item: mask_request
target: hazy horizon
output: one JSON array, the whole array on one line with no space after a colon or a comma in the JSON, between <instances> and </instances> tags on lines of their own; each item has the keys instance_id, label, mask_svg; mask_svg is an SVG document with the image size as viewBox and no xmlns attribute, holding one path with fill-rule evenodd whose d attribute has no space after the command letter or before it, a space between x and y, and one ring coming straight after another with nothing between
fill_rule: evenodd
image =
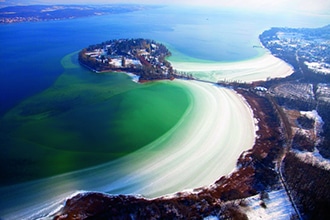
<instances>
[{"instance_id":1,"label":"hazy horizon","mask_svg":"<svg viewBox=\"0 0 330 220\"><path fill-rule=\"evenodd\" d=\"M326 0L316 0L312 1L296 0L280 0L274 1L266 0L247 0L243 2L239 0L225 1L227 0L206 0L202 1L196 0L183 0L179 1L173 0L109 0L97 0L93 1L89 0L54 0L56 1L48 0L4 0L0 0L0 4L2 7L12 5L22 5L45 4L49 4L53 5L60 4L139 4L158 5L199 6L204 7L227 8L232 8L242 10L248 10L257 11L261 10L265 12L272 12L280 11L295 12L329 14L330 8L330 1Z\"/></svg>"}]
</instances>

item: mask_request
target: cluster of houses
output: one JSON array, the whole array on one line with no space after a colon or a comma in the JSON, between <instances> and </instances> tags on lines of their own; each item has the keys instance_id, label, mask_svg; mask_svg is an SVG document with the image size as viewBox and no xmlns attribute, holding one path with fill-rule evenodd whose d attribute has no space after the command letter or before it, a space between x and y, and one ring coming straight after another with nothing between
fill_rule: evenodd
<instances>
[{"instance_id":1,"label":"cluster of houses","mask_svg":"<svg viewBox=\"0 0 330 220\"><path fill-rule=\"evenodd\" d=\"M325 27L313 30L311 29L299 29L281 28L277 30L275 36L269 36L267 40L263 42L266 47L270 49L275 56L278 54L291 54L295 55L297 60L299 59L304 61L304 64L310 69L317 73L330 74L330 50L329 37L330 25Z\"/></svg>"},{"instance_id":2,"label":"cluster of houses","mask_svg":"<svg viewBox=\"0 0 330 220\"><path fill-rule=\"evenodd\" d=\"M146 71L150 74L157 74L166 76L174 72L169 62L165 59L170 53L165 46L153 42L148 40L140 39L131 39L129 40L121 40L111 41L95 46L91 46L85 50L82 51L80 55L80 61L94 70L98 71L117 70L133 72Z\"/></svg>"},{"instance_id":3,"label":"cluster of houses","mask_svg":"<svg viewBox=\"0 0 330 220\"><path fill-rule=\"evenodd\" d=\"M95 59L98 62L105 63L103 64L108 64L113 67L116 68L125 68L125 67L133 65L134 66L141 66L142 68L142 63L137 58L124 56L114 55L110 55L108 54L106 49L94 49L96 50L89 52L84 53L91 58Z\"/></svg>"}]
</instances>

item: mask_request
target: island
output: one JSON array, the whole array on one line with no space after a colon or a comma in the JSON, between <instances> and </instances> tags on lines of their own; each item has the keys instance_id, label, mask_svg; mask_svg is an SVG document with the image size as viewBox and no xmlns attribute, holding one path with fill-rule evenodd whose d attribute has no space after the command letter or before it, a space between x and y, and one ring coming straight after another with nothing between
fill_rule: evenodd
<instances>
[{"instance_id":1,"label":"island","mask_svg":"<svg viewBox=\"0 0 330 220\"><path fill-rule=\"evenodd\" d=\"M288 77L250 83L230 82L219 82L215 84L233 89L243 96L252 109L258 128L253 148L242 153L237 162L237 169L227 176L220 177L217 181L209 186L154 199L146 199L140 196L126 195L112 195L90 192L78 194L67 200L63 208L51 216L54 219L239 219L251 219L263 217L270 219L328 219L330 206L330 124L330 76L329 72L330 60L329 31L330 25L322 28L310 29L274 28L266 31L260 35L260 41L273 55L285 61L293 67L294 73ZM78 57L82 64L95 71L131 71L146 79L166 78L175 72L165 60L170 53L155 42L140 39L140 45L135 47L137 40L125 40L113 41L83 50ZM120 46L113 46L121 42L125 44ZM162 52L156 52L160 47ZM125 46L129 48L118 49Z\"/></svg>"},{"instance_id":2,"label":"island","mask_svg":"<svg viewBox=\"0 0 330 220\"><path fill-rule=\"evenodd\" d=\"M90 46L79 52L79 62L84 66L95 72L123 72L132 73L139 76L139 81L166 79L173 79L177 75L170 63L165 59L172 54L165 46L152 40L139 38L140 39L123 39L106 41L100 44Z\"/></svg>"}]
</instances>

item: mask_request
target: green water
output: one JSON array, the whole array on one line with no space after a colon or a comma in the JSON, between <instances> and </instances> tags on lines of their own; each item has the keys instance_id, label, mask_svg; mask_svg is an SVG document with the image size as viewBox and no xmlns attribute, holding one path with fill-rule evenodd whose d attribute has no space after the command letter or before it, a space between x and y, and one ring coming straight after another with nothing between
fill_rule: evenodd
<instances>
[{"instance_id":1,"label":"green water","mask_svg":"<svg viewBox=\"0 0 330 220\"><path fill-rule=\"evenodd\" d=\"M80 67L76 62L77 56L75 52L63 58L62 63L65 71L50 88L39 94L25 100L5 115L0 123L1 129L6 131L1 138L4 144L1 165L4 169L1 175L7 178L2 184L11 184L40 178L80 169L107 162L128 154L155 140L175 125L184 113L189 104L189 97L188 92L174 82L163 81L140 84L131 81L130 77L122 73L109 73L97 74Z\"/></svg>"}]
</instances>

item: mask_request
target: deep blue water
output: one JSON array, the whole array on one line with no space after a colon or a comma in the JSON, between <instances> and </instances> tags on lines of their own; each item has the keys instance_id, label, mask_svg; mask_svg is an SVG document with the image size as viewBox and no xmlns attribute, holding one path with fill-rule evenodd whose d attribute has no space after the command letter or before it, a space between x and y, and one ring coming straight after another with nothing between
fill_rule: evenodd
<instances>
[{"instance_id":1,"label":"deep blue water","mask_svg":"<svg viewBox=\"0 0 330 220\"><path fill-rule=\"evenodd\" d=\"M158 9L124 14L59 21L0 25L0 123L2 123L4 114L22 101L47 89L60 77L64 69L61 65L62 58L89 45L94 44L111 39L143 37L166 43L174 50L185 55L200 59L227 62L250 59L258 55L258 50L254 49L253 45L258 44L258 35L264 30L273 26L304 27L319 27L330 23L329 17L291 14L269 15L254 13L208 9L195 9L162 8ZM39 144L51 140L51 145L61 148L61 140L66 137L65 132L70 131L84 135L78 142L74 142L69 149L63 145L68 150L76 148L82 149L83 144L76 144L84 141L85 147L105 146L101 139L108 141L118 141L109 136L104 116L106 112L110 121L118 115L112 117L109 105L102 108L103 103L99 103L94 109L80 108L58 117L50 117L49 121L41 120L37 123L29 121L27 129L23 118L20 122L18 131L11 122L16 120L10 120L0 126L1 147L3 158L1 167L8 172L7 165L15 170L14 176L21 173L25 174L43 172L39 169L32 173L28 168L42 167L46 170L70 164L88 163L90 153L81 155L77 154L49 149L49 145ZM123 85L124 75L119 74L109 77L112 81L105 84L111 87L117 83L117 88ZM31 195L17 200L11 197L11 204L23 204L31 202ZM100 77L88 77L88 70L75 72L83 72L85 79L95 80L95 84L100 83ZM81 96L94 95L86 89L91 84L87 84L78 91L86 90ZM60 103L65 107L65 100L71 101L70 97L64 100L59 96ZM35 137L46 140L41 140L35 143L30 141ZM131 95L129 100L136 99L133 93L123 93ZM95 161L102 156L92 154ZM9 155L17 160L12 161L5 155ZM99 153L104 156L103 160L108 159L104 153ZM43 99L41 103L49 104L57 101L47 103ZM13 162L3 166L6 161ZM16 135L22 135L18 137L6 137ZM89 144L96 140L98 144ZM67 72L64 78L70 76ZM58 97L50 95L45 97ZM99 132L100 127L103 132ZM60 130L61 132L51 132ZM40 158L35 159L35 155Z\"/></svg>"},{"instance_id":2,"label":"deep blue water","mask_svg":"<svg viewBox=\"0 0 330 220\"><path fill-rule=\"evenodd\" d=\"M272 26L288 26L299 27L321 26L330 23L328 18L311 16L295 15L281 15L277 17L253 13L218 10L211 10L191 8L182 9L167 7L163 8L123 14L59 21L0 25L0 116L24 99L49 87L63 71L60 61L64 55L81 49L89 45L101 42L109 39L142 37L149 38L171 45L175 50L195 58L219 61L238 61L252 58L258 55L257 51L251 46L258 43L258 36L263 30Z\"/></svg>"}]
</instances>

